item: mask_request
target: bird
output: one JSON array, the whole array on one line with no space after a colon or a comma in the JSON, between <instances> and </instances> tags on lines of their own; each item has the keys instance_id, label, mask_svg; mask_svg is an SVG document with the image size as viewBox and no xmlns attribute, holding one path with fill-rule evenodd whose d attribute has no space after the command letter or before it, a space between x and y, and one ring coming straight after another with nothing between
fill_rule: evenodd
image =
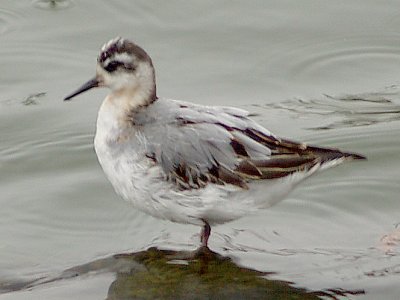
<instances>
[{"instance_id":1,"label":"bird","mask_svg":"<svg viewBox=\"0 0 400 300\"><path fill-rule=\"evenodd\" d=\"M100 106L97 118L94 146L100 165L118 195L129 202L137 209L157 218L179 223L201 226L199 246L207 248L212 226L228 222L270 207L282 200L301 182L312 175L346 161L367 159L363 155L332 148L315 146L279 137L254 121L250 113L242 109L224 106L207 106L157 96L155 70L152 60L145 50L131 40L117 37L104 44L97 59L95 76L65 98L65 102L92 88L106 87L111 90Z\"/></svg>"}]
</instances>

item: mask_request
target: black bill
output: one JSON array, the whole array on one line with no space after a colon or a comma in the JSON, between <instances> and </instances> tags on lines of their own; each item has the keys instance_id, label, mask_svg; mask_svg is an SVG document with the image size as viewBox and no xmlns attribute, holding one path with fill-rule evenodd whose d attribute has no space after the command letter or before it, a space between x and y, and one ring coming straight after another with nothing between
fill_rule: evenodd
<instances>
[{"instance_id":1,"label":"black bill","mask_svg":"<svg viewBox=\"0 0 400 300\"><path fill-rule=\"evenodd\" d=\"M99 81L96 77L94 78L93 78L84 84L79 88L71 94L64 98L64 101L69 100L78 95L92 88L98 87L99 85Z\"/></svg>"}]
</instances>

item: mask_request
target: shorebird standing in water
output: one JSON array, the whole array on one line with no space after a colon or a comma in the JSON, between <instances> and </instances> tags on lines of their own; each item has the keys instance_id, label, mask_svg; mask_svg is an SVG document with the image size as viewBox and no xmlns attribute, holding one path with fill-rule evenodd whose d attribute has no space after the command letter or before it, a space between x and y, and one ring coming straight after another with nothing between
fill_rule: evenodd
<instances>
[{"instance_id":1,"label":"shorebird standing in water","mask_svg":"<svg viewBox=\"0 0 400 300\"><path fill-rule=\"evenodd\" d=\"M249 118L249 113L240 109L229 107L205 106L157 97L156 91L155 72L150 56L140 47L127 39L115 38L104 45L97 60L96 76L66 98L68 100L94 87L107 87L112 90L102 103L98 115L94 144L98 159L106 175L117 193L140 210L155 217L181 223L188 223L202 226L201 243L206 248L211 230L210 225L221 224L271 206L283 199L297 184L318 171L335 166L345 161L366 158L357 154L333 149L311 146L278 137Z\"/></svg>"}]
</instances>

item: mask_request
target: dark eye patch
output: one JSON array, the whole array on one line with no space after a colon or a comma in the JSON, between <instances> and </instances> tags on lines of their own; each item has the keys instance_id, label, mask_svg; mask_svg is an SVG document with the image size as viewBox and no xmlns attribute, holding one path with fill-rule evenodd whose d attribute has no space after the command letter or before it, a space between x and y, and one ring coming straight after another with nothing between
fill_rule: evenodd
<instances>
[{"instance_id":1,"label":"dark eye patch","mask_svg":"<svg viewBox=\"0 0 400 300\"><path fill-rule=\"evenodd\" d=\"M123 68L130 71L134 71L135 69L134 65L132 64L126 64L122 62L118 61L112 61L106 65L104 68L107 72L111 73L115 71L119 68Z\"/></svg>"},{"instance_id":2,"label":"dark eye patch","mask_svg":"<svg viewBox=\"0 0 400 300\"><path fill-rule=\"evenodd\" d=\"M117 70L118 68L119 67L125 65L121 62L117 61L112 61L103 68L108 72L111 73Z\"/></svg>"}]
</instances>

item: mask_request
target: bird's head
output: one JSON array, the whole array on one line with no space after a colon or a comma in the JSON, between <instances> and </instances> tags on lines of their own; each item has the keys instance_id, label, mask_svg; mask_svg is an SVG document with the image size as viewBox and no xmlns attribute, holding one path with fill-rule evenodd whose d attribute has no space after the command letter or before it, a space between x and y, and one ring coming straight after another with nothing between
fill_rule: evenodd
<instances>
[{"instance_id":1,"label":"bird's head","mask_svg":"<svg viewBox=\"0 0 400 300\"><path fill-rule=\"evenodd\" d=\"M63 100L69 100L78 95L92 88L99 87L107 87L111 89L113 93L128 93L134 95L139 95L144 98L148 98L150 102L156 98L155 74L151 58L142 48L129 40L118 37L109 41L103 46L97 59L96 76L84 84L74 92Z\"/></svg>"}]
</instances>

